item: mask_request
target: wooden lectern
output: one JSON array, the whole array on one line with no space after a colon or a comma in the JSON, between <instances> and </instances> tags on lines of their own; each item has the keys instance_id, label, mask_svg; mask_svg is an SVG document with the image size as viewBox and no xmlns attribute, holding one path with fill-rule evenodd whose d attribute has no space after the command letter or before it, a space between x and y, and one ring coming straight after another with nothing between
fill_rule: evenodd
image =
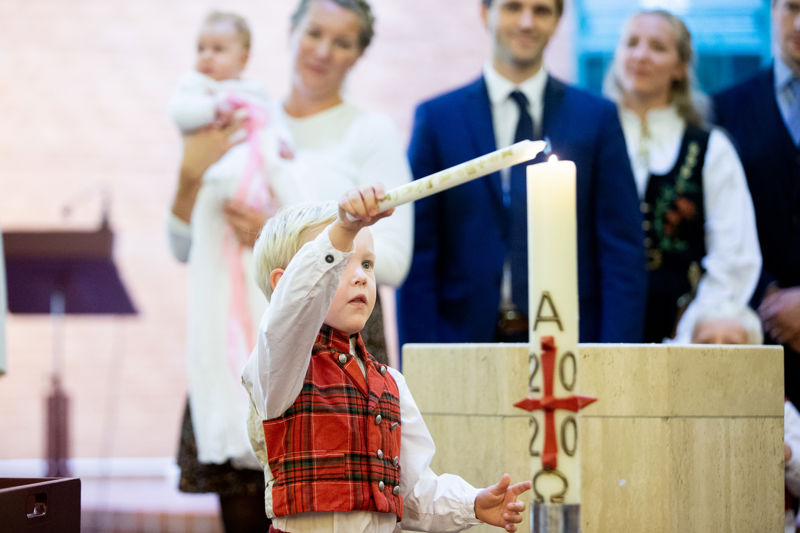
<instances>
[{"instance_id":1,"label":"wooden lectern","mask_svg":"<svg viewBox=\"0 0 800 533\"><path fill-rule=\"evenodd\" d=\"M7 303L6 292L5 267L4 263L0 263L0 377L6 372L6 351L5 324ZM3 248L2 237L0 234L0 257L4 257Z\"/></svg>"},{"instance_id":2,"label":"wooden lectern","mask_svg":"<svg viewBox=\"0 0 800 533\"><path fill-rule=\"evenodd\" d=\"M3 233L9 312L17 314L49 314L53 317L54 327L52 393L47 399L47 477L59 477L68 475L66 460L68 456L68 426L67 421L68 399L61 386L62 342L61 330L64 314L102 314L129 315L137 313L112 261L113 235L105 216L97 231L8 231Z\"/></svg>"},{"instance_id":3,"label":"wooden lectern","mask_svg":"<svg viewBox=\"0 0 800 533\"><path fill-rule=\"evenodd\" d=\"M577 392L598 398L577 415L581 453L581 529L582 533L631 532L782 532L784 520L783 438L783 356L781 347L749 346L593 345L579 345ZM529 413L513 407L514 402L527 395L528 344L408 344L403 347L404 375L438 448L432 465L433 471L458 474L477 487L496 483L504 472L509 472L514 482L531 478ZM531 531L527 514L519 532ZM498 531L485 525L469 530L483 532Z\"/></svg>"}]
</instances>

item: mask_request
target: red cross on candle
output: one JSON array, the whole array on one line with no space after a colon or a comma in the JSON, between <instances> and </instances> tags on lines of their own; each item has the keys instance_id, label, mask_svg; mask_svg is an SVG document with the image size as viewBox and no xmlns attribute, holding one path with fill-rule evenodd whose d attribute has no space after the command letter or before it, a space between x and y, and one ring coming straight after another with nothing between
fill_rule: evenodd
<instances>
[{"instance_id":1,"label":"red cross on candle","mask_svg":"<svg viewBox=\"0 0 800 533\"><path fill-rule=\"evenodd\" d=\"M543 336L541 340L541 364L544 382L544 394L542 398L527 398L514 404L514 406L528 411L543 410L545 415L545 439L542 457L542 465L545 470L553 470L557 468L557 454L558 450L556 436L554 410L563 409L575 412L594 402L596 398L585 396L576 395L560 398L553 397L553 384L556 355L556 346L553 336Z\"/></svg>"}]
</instances>

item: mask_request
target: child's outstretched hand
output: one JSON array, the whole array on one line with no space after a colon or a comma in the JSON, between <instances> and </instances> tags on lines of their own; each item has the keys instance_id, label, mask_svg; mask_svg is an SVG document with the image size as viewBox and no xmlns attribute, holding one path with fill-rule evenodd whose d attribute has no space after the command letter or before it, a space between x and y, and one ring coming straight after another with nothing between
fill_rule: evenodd
<instances>
[{"instance_id":1,"label":"child's outstretched hand","mask_svg":"<svg viewBox=\"0 0 800 533\"><path fill-rule=\"evenodd\" d=\"M510 474L504 474L499 483L486 488L479 492L475 500L474 508L476 517L483 522L502 528L510 532L516 531L516 525L522 521L521 514L526 504L517 500L518 496L531 488L531 480L510 485Z\"/></svg>"}]
</instances>

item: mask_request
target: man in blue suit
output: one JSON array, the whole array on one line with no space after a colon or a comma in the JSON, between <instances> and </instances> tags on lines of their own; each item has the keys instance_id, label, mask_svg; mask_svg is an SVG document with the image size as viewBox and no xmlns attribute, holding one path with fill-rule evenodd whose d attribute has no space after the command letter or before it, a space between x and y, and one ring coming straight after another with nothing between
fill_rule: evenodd
<instances>
[{"instance_id":1,"label":"man in blue suit","mask_svg":"<svg viewBox=\"0 0 800 533\"><path fill-rule=\"evenodd\" d=\"M796 405L800 405L800 0L772 0L773 33L779 53L772 66L759 72L755 77L715 96L714 103L718 123L730 133L737 147L747 178L754 206L763 262L761 279L752 303L758 307L767 338L785 345L785 366L786 394Z\"/></svg>"},{"instance_id":2,"label":"man in blue suit","mask_svg":"<svg viewBox=\"0 0 800 533\"><path fill-rule=\"evenodd\" d=\"M529 137L547 139L558 158L574 161L577 167L577 193L580 331L581 342L634 342L641 341L646 279L641 213L622 132L614 105L548 76L542 65L543 53L560 20L564 0L483 0L481 16L492 37L492 60L477 81L421 104L416 111L408 156L416 179ZM415 203L415 239L412 266L407 280L398 293L398 310L401 342L466 342L527 341L527 239L524 165L518 165L522 172L510 169L457 187Z\"/></svg>"}]
</instances>

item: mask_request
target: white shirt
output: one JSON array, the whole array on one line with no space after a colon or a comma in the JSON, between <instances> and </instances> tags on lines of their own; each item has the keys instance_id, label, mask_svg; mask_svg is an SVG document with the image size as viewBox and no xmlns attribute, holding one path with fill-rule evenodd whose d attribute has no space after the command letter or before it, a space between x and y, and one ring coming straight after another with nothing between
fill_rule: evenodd
<instances>
[{"instance_id":1,"label":"white shirt","mask_svg":"<svg viewBox=\"0 0 800 533\"><path fill-rule=\"evenodd\" d=\"M171 250L178 260L189 261L188 337L187 342L189 395L199 460L204 463L220 463L230 458L240 466L257 467L245 429L248 412L248 401L239 384L239 371L231 382L221 383L220 377L230 373L225 355L226 323L230 290L222 252L223 237L226 224L222 210L223 201L232 196L236 181L247 161L248 147L243 143L234 147L207 171L193 211L191 227L170 214L168 229ZM262 133L262 147L269 170L269 179L280 204L290 205L306 201L336 201L346 191L356 186L381 182L389 189L410 181L411 173L397 128L387 116L363 112L348 104L340 105L305 119L288 118L280 105L270 109L271 124ZM410 204L397 208L394 214L372 226L376 256L375 274L378 284L397 286L404 280L410 264L412 237L412 213ZM248 249L241 254L247 280L248 300L253 318L262 316L268 302L255 284L251 253ZM294 160L284 160L279 157L278 137L286 138L294 151Z\"/></svg>"},{"instance_id":2,"label":"white shirt","mask_svg":"<svg viewBox=\"0 0 800 533\"><path fill-rule=\"evenodd\" d=\"M761 266L761 255L757 236L754 211L744 172L735 149L727 137L715 127L711 132L702 173L705 216L705 233L706 255L701 261L705 271L698 286L697 295L680 320L674 341L682 343L690 342L698 310L703 306L727 300L746 305L758 280ZM646 117L649 139L643 136L642 120L632 111L620 107L620 117L639 197L644 198L650 174L667 174L676 163L686 124L672 105L664 108L649 111Z\"/></svg>"},{"instance_id":3,"label":"white shirt","mask_svg":"<svg viewBox=\"0 0 800 533\"><path fill-rule=\"evenodd\" d=\"M332 301L350 253L342 253L331 245L327 228L312 241L305 244L292 260L280 280L260 326L257 345L243 372L242 380L251 398L256 417L262 420L279 417L293 404L301 390L310 359L314 342ZM435 451L435 446L403 377L396 369L388 368L389 373L398 384L401 415L401 494L404 499L404 516L401 527L431 531L457 531L479 522L474 516L474 500L479 491L457 476L446 474L438 476L431 471L430 462ZM353 512L315 512L276 518L272 521L276 528L294 533L351 532L388 533L396 531L398 525L394 514L357 511ZM265 498L267 514L272 517L271 477L265 454L260 453L268 480ZM263 447L263 431L260 424L251 424L254 448ZM325 259L329 254L334 260L329 264Z\"/></svg>"},{"instance_id":4,"label":"white shirt","mask_svg":"<svg viewBox=\"0 0 800 533\"><path fill-rule=\"evenodd\" d=\"M518 85L505 78L494 69L490 62L484 66L483 74L490 102L496 148L501 148L513 144L520 113L519 107L510 95L513 91L518 90L524 94L528 102L528 111L533 121L535 138L541 135L542 128L543 106L544 92L547 80L547 73L543 67L536 74ZM508 308L513 307L511 300L511 279L510 264L507 258L504 265L501 287L501 308ZM504 204L508 207L510 187L510 166L500 170L501 181L503 192Z\"/></svg>"},{"instance_id":5,"label":"white shirt","mask_svg":"<svg viewBox=\"0 0 800 533\"><path fill-rule=\"evenodd\" d=\"M791 85L794 77L800 75L793 72L783 61L779 55L775 57L774 66L774 79L776 100L784 122L789 129L790 118L793 108L800 106L800 102L797 102Z\"/></svg>"},{"instance_id":6,"label":"white shirt","mask_svg":"<svg viewBox=\"0 0 800 533\"><path fill-rule=\"evenodd\" d=\"M517 124L519 117L519 108L510 95L513 91L518 90L524 94L528 101L528 110L533 120L535 133L540 134L542 129L543 105L544 92L547 80L547 74L544 68L540 69L537 73L520 84L515 84L502 76L490 64L486 64L483 73L491 105L492 117L497 148L501 148L513 144Z\"/></svg>"}]
</instances>

